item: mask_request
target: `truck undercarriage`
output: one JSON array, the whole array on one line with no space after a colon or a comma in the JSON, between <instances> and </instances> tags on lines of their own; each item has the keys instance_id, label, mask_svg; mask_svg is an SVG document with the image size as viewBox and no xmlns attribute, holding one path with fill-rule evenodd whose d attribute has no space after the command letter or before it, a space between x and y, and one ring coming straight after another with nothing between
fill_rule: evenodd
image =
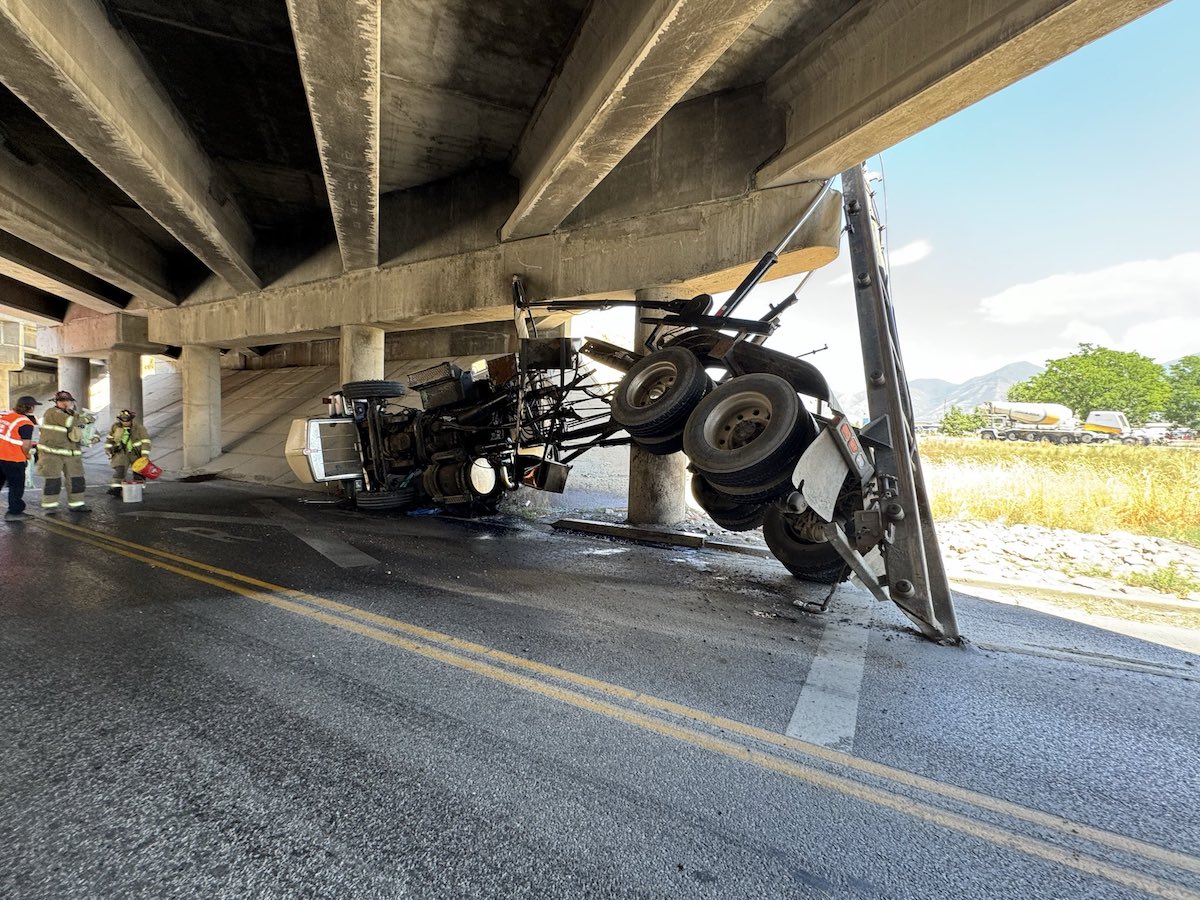
<instances>
[{"instance_id":1,"label":"truck undercarriage","mask_svg":"<svg viewBox=\"0 0 1200 900\"><path fill-rule=\"evenodd\" d=\"M860 429L848 421L819 370L809 362L763 345L801 288L757 321L731 315L786 247L824 192L777 247L765 256L715 315L711 296L637 304L662 313L643 349L631 350L594 340L537 337L532 309L581 310L588 302L528 301L519 278L512 282L520 350L474 364L469 371L447 362L409 376L408 385L387 381L352 382L331 398L329 416L295 421L286 451L295 473L305 481L337 481L360 510L398 510L433 505L464 515L494 514L504 493L522 486L562 492L572 460L590 448L631 443L654 455L687 454L695 500L718 525L737 532L761 527L769 550L799 579L834 585L853 574L879 599L894 601L927 637L952 642L960 639L927 503L913 435L912 417L880 250L878 224L862 170L858 166L842 176L872 422ZM616 384L598 381L588 357L623 374ZM420 392L420 410L400 402L409 389ZM625 301L593 301L590 306L608 306Z\"/></svg>"}]
</instances>

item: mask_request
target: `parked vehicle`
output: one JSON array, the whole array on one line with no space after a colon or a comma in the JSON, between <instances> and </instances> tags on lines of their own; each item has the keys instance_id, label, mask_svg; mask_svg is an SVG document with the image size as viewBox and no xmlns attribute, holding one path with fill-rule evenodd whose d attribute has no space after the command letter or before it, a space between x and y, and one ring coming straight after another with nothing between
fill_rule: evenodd
<instances>
[{"instance_id":1,"label":"parked vehicle","mask_svg":"<svg viewBox=\"0 0 1200 900\"><path fill-rule=\"evenodd\" d=\"M1071 444L1078 443L1087 444L1114 441L1127 444L1147 444L1151 442L1148 437L1135 431L1123 412L1108 410L1091 411L1083 422L1079 421L1071 409L1061 404L1043 403L1003 402L995 401L988 404L989 422L980 432L981 439Z\"/></svg>"}]
</instances>

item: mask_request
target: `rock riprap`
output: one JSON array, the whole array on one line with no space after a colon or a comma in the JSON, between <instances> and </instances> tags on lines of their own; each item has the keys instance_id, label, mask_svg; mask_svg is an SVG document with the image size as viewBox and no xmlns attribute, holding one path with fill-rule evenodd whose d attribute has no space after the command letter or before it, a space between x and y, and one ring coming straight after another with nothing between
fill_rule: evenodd
<instances>
[{"instance_id":1,"label":"rock riprap","mask_svg":"<svg viewBox=\"0 0 1200 900\"><path fill-rule=\"evenodd\" d=\"M1052 585L1081 587L1129 593L1153 590L1148 587L1130 587L1125 580L1138 575L1148 578L1159 570L1174 568L1181 579L1200 584L1200 550L1168 540L1125 533L1094 534L1032 526L954 520L937 522L936 528L949 574L998 581L1038 581ZM1188 599L1200 601L1200 592L1193 592Z\"/></svg>"}]
</instances>

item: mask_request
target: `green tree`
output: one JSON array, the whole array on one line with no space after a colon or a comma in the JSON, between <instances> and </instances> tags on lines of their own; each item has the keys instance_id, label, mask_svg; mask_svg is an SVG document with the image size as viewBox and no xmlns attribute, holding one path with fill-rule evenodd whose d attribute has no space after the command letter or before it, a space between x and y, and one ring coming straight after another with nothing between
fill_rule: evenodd
<instances>
[{"instance_id":1,"label":"green tree","mask_svg":"<svg viewBox=\"0 0 1200 900\"><path fill-rule=\"evenodd\" d=\"M1095 410L1115 410L1124 412L1133 423L1147 422L1152 413L1161 412L1165 409L1172 392L1163 369L1151 359L1135 352L1119 352L1082 342L1076 353L1060 359L1048 360L1045 371L1013 386L1008 393L1009 401L1062 403L1083 417Z\"/></svg>"},{"instance_id":2,"label":"green tree","mask_svg":"<svg viewBox=\"0 0 1200 900\"><path fill-rule=\"evenodd\" d=\"M953 406L944 415L941 421L940 429L943 434L954 436L959 436L982 429L987 422L987 416L978 409L971 413L964 412L957 406Z\"/></svg>"},{"instance_id":3,"label":"green tree","mask_svg":"<svg viewBox=\"0 0 1200 900\"><path fill-rule=\"evenodd\" d=\"M1170 398L1164 410L1165 415L1168 420L1194 428L1200 428L1200 355L1188 355L1179 360L1170 367L1167 373L1167 379L1171 389Z\"/></svg>"}]
</instances>

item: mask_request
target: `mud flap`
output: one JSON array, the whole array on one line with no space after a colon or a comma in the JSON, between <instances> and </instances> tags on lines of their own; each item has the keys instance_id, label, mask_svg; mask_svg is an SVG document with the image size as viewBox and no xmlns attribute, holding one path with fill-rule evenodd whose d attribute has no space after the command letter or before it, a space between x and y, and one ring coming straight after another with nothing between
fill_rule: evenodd
<instances>
[{"instance_id":1,"label":"mud flap","mask_svg":"<svg viewBox=\"0 0 1200 900\"><path fill-rule=\"evenodd\" d=\"M812 442L799 459L793 473L793 480L808 506L825 522L832 521L837 501L846 475L850 470L832 435L826 428L822 428L817 438Z\"/></svg>"}]
</instances>

